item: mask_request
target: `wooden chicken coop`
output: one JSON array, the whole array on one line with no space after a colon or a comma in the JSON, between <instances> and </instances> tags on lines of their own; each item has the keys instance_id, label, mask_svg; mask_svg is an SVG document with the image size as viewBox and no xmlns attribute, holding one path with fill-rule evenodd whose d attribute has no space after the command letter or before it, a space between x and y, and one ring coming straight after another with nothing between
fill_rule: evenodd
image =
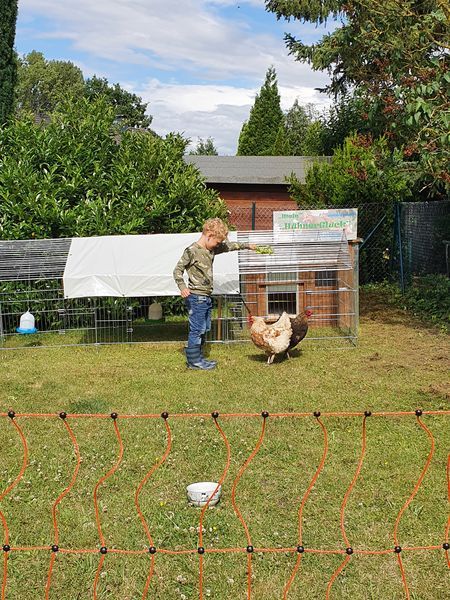
<instances>
[{"instance_id":1,"label":"wooden chicken coop","mask_svg":"<svg viewBox=\"0 0 450 600\"><path fill-rule=\"evenodd\" d=\"M305 341L322 341L338 345L356 345L358 330L358 243L347 240L344 231L328 230L293 230L289 231L256 231L238 232L238 241L265 246L273 250L273 254L257 254L248 250L239 251L240 296L225 296L218 299L216 328L212 333L212 340L228 342L248 339L249 335L247 323L247 314L264 317L269 323L277 320L284 310L292 317L309 308L313 313L309 320L309 331Z\"/></svg>"}]
</instances>

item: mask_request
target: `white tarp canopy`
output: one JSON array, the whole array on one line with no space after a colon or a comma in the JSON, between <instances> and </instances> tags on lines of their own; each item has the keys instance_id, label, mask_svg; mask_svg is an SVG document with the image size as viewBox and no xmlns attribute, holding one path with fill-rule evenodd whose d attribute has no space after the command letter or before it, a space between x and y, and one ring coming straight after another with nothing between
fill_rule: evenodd
<instances>
[{"instance_id":1,"label":"white tarp canopy","mask_svg":"<svg viewBox=\"0 0 450 600\"><path fill-rule=\"evenodd\" d=\"M165 234L108 236L72 239L69 253L63 277L64 297L69 298L110 296L131 297L160 296L170 296L179 295L179 290L173 279L173 271L185 248L200 238L200 232L186 234ZM239 294L238 252L230 252L217 255L214 261L214 294ZM236 232L230 232L229 241L237 241Z\"/></svg>"}]
</instances>

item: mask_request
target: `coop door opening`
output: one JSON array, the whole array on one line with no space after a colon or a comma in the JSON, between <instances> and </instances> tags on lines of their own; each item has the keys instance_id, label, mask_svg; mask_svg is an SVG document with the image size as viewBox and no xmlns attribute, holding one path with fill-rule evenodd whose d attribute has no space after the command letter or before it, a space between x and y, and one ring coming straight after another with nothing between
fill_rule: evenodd
<instances>
[{"instance_id":1,"label":"coop door opening","mask_svg":"<svg viewBox=\"0 0 450 600\"><path fill-rule=\"evenodd\" d=\"M270 315L280 315L284 312L291 314L297 314L297 281L298 277L297 273L289 272L284 273L267 273L267 284L266 288L267 294L267 313Z\"/></svg>"}]
</instances>

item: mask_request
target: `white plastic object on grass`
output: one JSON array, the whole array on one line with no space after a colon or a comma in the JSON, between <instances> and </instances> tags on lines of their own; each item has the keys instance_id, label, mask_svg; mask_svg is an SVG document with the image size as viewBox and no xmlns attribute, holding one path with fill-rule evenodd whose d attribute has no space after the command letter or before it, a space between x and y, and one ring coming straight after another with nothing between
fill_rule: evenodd
<instances>
[{"instance_id":1,"label":"white plastic object on grass","mask_svg":"<svg viewBox=\"0 0 450 600\"><path fill-rule=\"evenodd\" d=\"M186 489L189 502L195 506L201 507L206 505L211 496L211 500L208 506L213 506L218 503L221 495L221 485L217 489L218 483L214 482L196 482L188 485ZM218 490L214 493L216 489Z\"/></svg>"},{"instance_id":2,"label":"white plastic object on grass","mask_svg":"<svg viewBox=\"0 0 450 600\"><path fill-rule=\"evenodd\" d=\"M35 319L32 313L27 310L27 312L23 313L20 318L20 326L15 330L19 333L24 334L30 334L38 332L35 326Z\"/></svg>"},{"instance_id":3,"label":"white plastic object on grass","mask_svg":"<svg viewBox=\"0 0 450 600\"><path fill-rule=\"evenodd\" d=\"M148 311L148 319L151 320L161 320L163 316L162 304L154 302L149 306Z\"/></svg>"}]
</instances>

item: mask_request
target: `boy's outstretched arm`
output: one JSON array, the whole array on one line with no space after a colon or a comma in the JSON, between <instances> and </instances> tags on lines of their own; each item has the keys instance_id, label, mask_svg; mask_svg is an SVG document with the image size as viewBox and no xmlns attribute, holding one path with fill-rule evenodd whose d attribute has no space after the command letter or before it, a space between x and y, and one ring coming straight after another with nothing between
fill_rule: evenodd
<instances>
[{"instance_id":1,"label":"boy's outstretched arm","mask_svg":"<svg viewBox=\"0 0 450 600\"><path fill-rule=\"evenodd\" d=\"M214 254L218 254L231 251L241 250L243 249L256 250L257 246L256 244L248 244L244 243L232 242L225 240L214 249Z\"/></svg>"}]
</instances>

